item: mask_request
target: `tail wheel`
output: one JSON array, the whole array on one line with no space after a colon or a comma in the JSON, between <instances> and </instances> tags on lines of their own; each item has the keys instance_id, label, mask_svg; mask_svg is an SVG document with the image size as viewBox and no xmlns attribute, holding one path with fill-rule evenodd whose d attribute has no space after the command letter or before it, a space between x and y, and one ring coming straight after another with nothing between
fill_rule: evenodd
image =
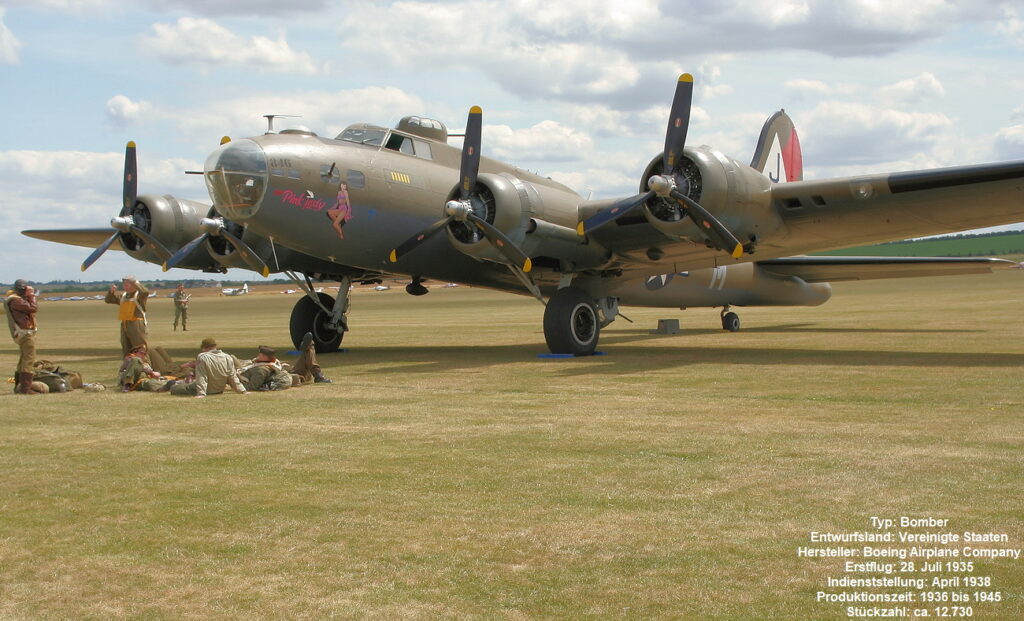
<instances>
[{"instance_id":1,"label":"tail wheel","mask_svg":"<svg viewBox=\"0 0 1024 621\"><path fill-rule=\"evenodd\" d=\"M595 301L581 289L568 287L557 291L549 300L544 313L544 330L546 342L551 352L558 354L590 355L595 352L600 332L600 322Z\"/></svg>"},{"instance_id":2,"label":"tail wheel","mask_svg":"<svg viewBox=\"0 0 1024 621\"><path fill-rule=\"evenodd\" d=\"M738 332L740 329L740 320L738 316L735 312L727 312L722 315L722 323L723 329L732 332Z\"/></svg>"},{"instance_id":3,"label":"tail wheel","mask_svg":"<svg viewBox=\"0 0 1024 621\"><path fill-rule=\"evenodd\" d=\"M295 305L291 314L289 327L292 343L298 349L306 333L310 331L313 335L314 348L317 353L332 353L338 350L345 332L337 330L329 326L330 314L325 312L311 299L307 296L303 296ZM333 309L335 301L332 297L324 293L318 293L319 298L324 307L328 309Z\"/></svg>"}]
</instances>

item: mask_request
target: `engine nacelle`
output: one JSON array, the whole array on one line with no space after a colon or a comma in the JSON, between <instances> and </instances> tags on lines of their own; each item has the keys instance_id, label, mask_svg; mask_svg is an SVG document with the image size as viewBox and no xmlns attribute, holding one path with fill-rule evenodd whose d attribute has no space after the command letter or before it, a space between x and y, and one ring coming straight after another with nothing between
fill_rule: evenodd
<instances>
[{"instance_id":1,"label":"engine nacelle","mask_svg":"<svg viewBox=\"0 0 1024 621\"><path fill-rule=\"evenodd\" d=\"M199 235L199 222L210 206L189 200L177 198L170 195L140 195L133 206L125 215L130 215L135 225L149 233L173 253ZM143 240L130 233L122 233L119 240L123 249L132 257L141 261L160 264L163 260L152 252ZM183 268L200 269L209 266L211 262L204 252L203 256L190 257L178 265Z\"/></svg>"},{"instance_id":2,"label":"engine nacelle","mask_svg":"<svg viewBox=\"0 0 1024 621\"><path fill-rule=\"evenodd\" d=\"M696 148L685 147L676 179L679 190L698 203L725 225L741 243L755 245L759 241L769 238L784 226L771 201L771 183L766 177L750 167L709 148L704 146ZM705 238L697 224L688 217L675 199L655 197L648 200L644 206L644 213L651 225L669 236L699 242ZM659 154L648 165L641 180L640 192L648 191L648 181L652 176L662 174L663 156Z\"/></svg>"},{"instance_id":3,"label":"engine nacelle","mask_svg":"<svg viewBox=\"0 0 1024 621\"><path fill-rule=\"evenodd\" d=\"M500 230L516 244L521 246L529 225L530 218L543 211L542 193L548 190L517 178L508 173L494 174L483 173L478 175L476 191L471 197L472 208L475 214ZM476 258L498 262L507 263L506 258L490 244L480 230L469 222L453 221L447 226L447 233L450 241L458 250ZM448 200L457 199L460 191L456 186L449 195Z\"/></svg>"}]
</instances>

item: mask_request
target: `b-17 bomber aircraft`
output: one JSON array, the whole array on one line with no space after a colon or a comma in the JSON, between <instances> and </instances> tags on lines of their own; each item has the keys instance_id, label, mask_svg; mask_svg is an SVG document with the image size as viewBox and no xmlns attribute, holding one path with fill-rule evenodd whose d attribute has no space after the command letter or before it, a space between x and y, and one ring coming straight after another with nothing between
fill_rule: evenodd
<instances>
[{"instance_id":1,"label":"b-17 bomber aircraft","mask_svg":"<svg viewBox=\"0 0 1024 621\"><path fill-rule=\"evenodd\" d=\"M806 253L1024 221L1024 161L821 180L802 180L803 162L796 130L783 110L765 122L750 166L707 146L686 146L693 87L692 76L685 74L678 79L662 152L656 155L640 176L637 195L612 200L586 200L560 182L481 156L482 111L470 109L462 150L449 145L446 126L432 119L405 116L394 129L367 124L353 124L332 140L303 129L273 130L272 114L265 135L224 142L207 158L203 173L213 206L164 195L137 195L135 144L126 149L123 206L109 229L23 231L27 236L96 248L81 267L86 270L107 248L119 248L141 261L210 272L236 268L287 274L306 294L291 311L290 334L296 347L306 331L313 331L317 352L336 352L348 327L348 296L352 282L373 284L398 275L412 278L407 293L425 295L425 278L534 296L546 305L543 322L546 343L553 353L583 355L595 353L601 329L617 318L621 306L721 308L723 329L739 330L735 306L823 304L832 295L829 281L987 272L1006 262L999 259L812 257ZM314 290L314 281L339 281L338 298Z\"/></svg>"}]
</instances>

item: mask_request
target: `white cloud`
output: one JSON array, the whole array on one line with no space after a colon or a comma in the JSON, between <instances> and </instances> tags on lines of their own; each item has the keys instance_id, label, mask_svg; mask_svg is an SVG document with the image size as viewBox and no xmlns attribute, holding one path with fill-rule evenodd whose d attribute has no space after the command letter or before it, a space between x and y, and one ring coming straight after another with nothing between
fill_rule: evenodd
<instances>
[{"instance_id":1,"label":"white cloud","mask_svg":"<svg viewBox=\"0 0 1024 621\"><path fill-rule=\"evenodd\" d=\"M326 91L306 91L284 94L254 95L204 104L201 108L159 111L162 116L174 121L196 144L214 147L221 135L246 136L264 132L267 122L261 117L265 114L290 114L301 118L278 120L275 125L277 130L302 124L321 135L333 138L353 121L366 121L385 124L397 122L400 117L413 113L427 111L427 106L422 100L394 87L369 87L365 88L330 92Z\"/></svg>"},{"instance_id":2,"label":"white cloud","mask_svg":"<svg viewBox=\"0 0 1024 621\"><path fill-rule=\"evenodd\" d=\"M801 139L806 165L845 170L899 170L898 165L910 163L921 168L946 164L952 156L954 122L944 114L909 112L857 103L839 102L823 102L801 117Z\"/></svg>"},{"instance_id":3,"label":"white cloud","mask_svg":"<svg viewBox=\"0 0 1024 621\"><path fill-rule=\"evenodd\" d=\"M21 47L21 43L13 34L3 21L6 9L0 6L0 64L17 64L19 61L18 49Z\"/></svg>"},{"instance_id":4,"label":"white cloud","mask_svg":"<svg viewBox=\"0 0 1024 621\"><path fill-rule=\"evenodd\" d=\"M1024 104L1016 108L1011 114L1010 119L1013 120L1024 120Z\"/></svg>"},{"instance_id":5,"label":"white cloud","mask_svg":"<svg viewBox=\"0 0 1024 621\"><path fill-rule=\"evenodd\" d=\"M1009 6L1004 6L1004 18L999 21L996 27L996 31L1001 35L1019 47L1024 48L1024 19L1021 19L1017 9Z\"/></svg>"},{"instance_id":6,"label":"white cloud","mask_svg":"<svg viewBox=\"0 0 1024 621\"><path fill-rule=\"evenodd\" d=\"M182 17L174 24L157 23L153 25L151 33L143 38L143 46L166 61L181 64L193 64L207 68L216 66L239 65L250 67L261 72L292 72L310 75L326 72L327 66L314 61L308 53L293 50L282 33L276 40L264 36L242 37L235 34L211 20L202 18Z\"/></svg>"},{"instance_id":7,"label":"white cloud","mask_svg":"<svg viewBox=\"0 0 1024 621\"><path fill-rule=\"evenodd\" d=\"M291 0L283 3L278 0L248 0L243 4L246 16L263 15L274 17L289 14L326 11L327 7L327 0ZM160 10L166 10L172 7L179 7L198 14L211 15L226 15L237 16L240 10L239 0L146 0L146 4Z\"/></svg>"},{"instance_id":8,"label":"white cloud","mask_svg":"<svg viewBox=\"0 0 1024 621\"><path fill-rule=\"evenodd\" d=\"M994 142L994 149L996 157L1001 160L1015 160L1024 159L1024 124L1019 124L1001 129L997 132Z\"/></svg>"},{"instance_id":9,"label":"white cloud","mask_svg":"<svg viewBox=\"0 0 1024 621\"><path fill-rule=\"evenodd\" d=\"M936 77L928 71L919 76L894 83L880 88L878 92L879 97L892 105L903 104L918 104L925 101L943 97L945 93L945 89Z\"/></svg>"},{"instance_id":10,"label":"white cloud","mask_svg":"<svg viewBox=\"0 0 1024 621\"><path fill-rule=\"evenodd\" d=\"M588 134L578 131L554 121L546 120L525 129L515 130L506 125L485 125L483 137L484 149L492 157L513 162L532 161L570 161L583 159L593 151L594 143Z\"/></svg>"},{"instance_id":11,"label":"white cloud","mask_svg":"<svg viewBox=\"0 0 1024 621\"><path fill-rule=\"evenodd\" d=\"M106 102L106 115L111 122L118 126L126 126L139 120L146 113L152 110L153 106L149 102L143 101L134 101L124 95L118 94Z\"/></svg>"}]
</instances>

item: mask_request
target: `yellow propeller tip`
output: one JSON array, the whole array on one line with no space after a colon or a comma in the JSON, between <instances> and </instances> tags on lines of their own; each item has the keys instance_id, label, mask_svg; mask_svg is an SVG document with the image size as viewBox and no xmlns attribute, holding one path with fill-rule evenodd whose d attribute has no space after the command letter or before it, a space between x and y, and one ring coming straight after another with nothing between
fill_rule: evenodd
<instances>
[{"instance_id":1,"label":"yellow propeller tip","mask_svg":"<svg viewBox=\"0 0 1024 621\"><path fill-rule=\"evenodd\" d=\"M265 267L262 272L261 271L263 277L265 278L269 276L269 268Z\"/></svg>"},{"instance_id":2,"label":"yellow propeller tip","mask_svg":"<svg viewBox=\"0 0 1024 621\"><path fill-rule=\"evenodd\" d=\"M397 262L397 259L396 250L392 250L389 256L389 261L393 263Z\"/></svg>"},{"instance_id":3,"label":"yellow propeller tip","mask_svg":"<svg viewBox=\"0 0 1024 621\"><path fill-rule=\"evenodd\" d=\"M584 226L584 225L583 221L579 222L576 228L578 235L582 237L583 236L585 235Z\"/></svg>"},{"instance_id":4,"label":"yellow propeller tip","mask_svg":"<svg viewBox=\"0 0 1024 621\"><path fill-rule=\"evenodd\" d=\"M743 248L741 244L737 244L733 251L732 250L731 256L736 259L740 258L743 254Z\"/></svg>"},{"instance_id":5,"label":"yellow propeller tip","mask_svg":"<svg viewBox=\"0 0 1024 621\"><path fill-rule=\"evenodd\" d=\"M163 272L167 272L169 269L169 268L165 262L163 265L162 263L162 270Z\"/></svg>"},{"instance_id":6,"label":"yellow propeller tip","mask_svg":"<svg viewBox=\"0 0 1024 621\"><path fill-rule=\"evenodd\" d=\"M524 264L522 269L524 273L529 273L532 269L532 260L529 258L527 258Z\"/></svg>"},{"instance_id":7,"label":"yellow propeller tip","mask_svg":"<svg viewBox=\"0 0 1024 621\"><path fill-rule=\"evenodd\" d=\"M228 136L223 136L220 140L220 145L223 145L228 143L231 142L231 138Z\"/></svg>"},{"instance_id":8,"label":"yellow propeller tip","mask_svg":"<svg viewBox=\"0 0 1024 621\"><path fill-rule=\"evenodd\" d=\"M473 106L470 110L470 114L482 114L482 110L481 107L477 106Z\"/></svg>"},{"instance_id":9,"label":"yellow propeller tip","mask_svg":"<svg viewBox=\"0 0 1024 621\"><path fill-rule=\"evenodd\" d=\"M136 148L136 143L133 141L129 141L126 146L129 148L133 149Z\"/></svg>"},{"instance_id":10,"label":"yellow propeller tip","mask_svg":"<svg viewBox=\"0 0 1024 621\"><path fill-rule=\"evenodd\" d=\"M680 76L678 81L681 82L688 82L692 83L693 81L693 77L690 73L685 73L681 75Z\"/></svg>"}]
</instances>

